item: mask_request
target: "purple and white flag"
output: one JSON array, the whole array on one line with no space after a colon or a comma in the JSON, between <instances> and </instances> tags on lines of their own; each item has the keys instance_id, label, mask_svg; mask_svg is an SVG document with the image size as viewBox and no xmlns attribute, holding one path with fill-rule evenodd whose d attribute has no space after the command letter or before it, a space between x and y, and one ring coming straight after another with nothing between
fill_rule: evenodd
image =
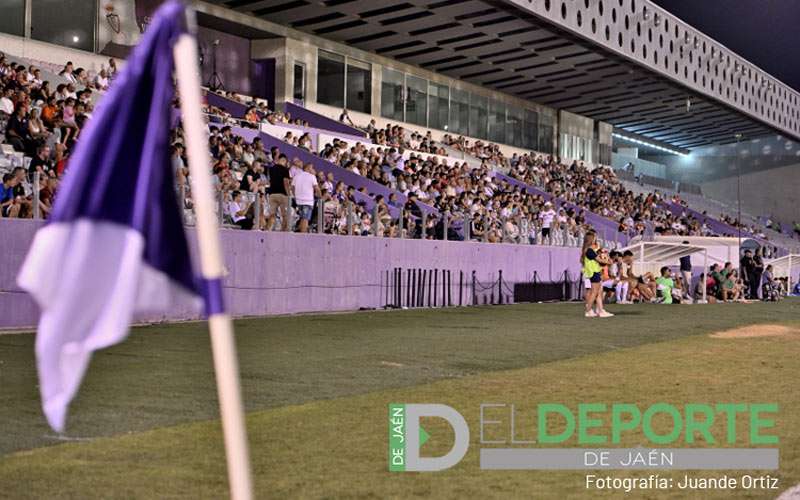
<instances>
[{"instance_id":1,"label":"purple and white flag","mask_svg":"<svg viewBox=\"0 0 800 500\"><path fill-rule=\"evenodd\" d=\"M75 396L93 352L124 340L135 311L162 311L174 304L177 295L187 295L201 307L201 284L194 276L175 191L169 151L169 131L173 96L173 45L186 30L184 7L180 1L169 1L156 13L147 32L132 53L98 110L82 133L47 224L37 232L17 281L20 287L30 292L42 310L36 340L36 356L44 412L51 427L58 431L64 430L68 405Z\"/></svg>"}]
</instances>

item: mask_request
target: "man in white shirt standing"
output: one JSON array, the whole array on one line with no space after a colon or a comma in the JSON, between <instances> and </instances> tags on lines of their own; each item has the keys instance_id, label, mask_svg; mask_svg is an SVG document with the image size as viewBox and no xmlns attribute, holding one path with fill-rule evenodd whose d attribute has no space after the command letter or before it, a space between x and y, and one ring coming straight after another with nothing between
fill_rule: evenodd
<instances>
[{"instance_id":1,"label":"man in white shirt standing","mask_svg":"<svg viewBox=\"0 0 800 500\"><path fill-rule=\"evenodd\" d=\"M542 242L544 243L545 239L549 243L551 240L551 228L553 221L556 216L556 213L552 206L552 202L547 201L544 206L544 210L538 215L542 223Z\"/></svg>"},{"instance_id":2,"label":"man in white shirt standing","mask_svg":"<svg viewBox=\"0 0 800 500\"><path fill-rule=\"evenodd\" d=\"M292 178L291 183L299 218L299 231L305 234L308 230L309 222L312 216L315 198L321 197L320 191L317 179L313 172L313 167L310 163L306 163L302 170L298 170Z\"/></svg>"}]
</instances>

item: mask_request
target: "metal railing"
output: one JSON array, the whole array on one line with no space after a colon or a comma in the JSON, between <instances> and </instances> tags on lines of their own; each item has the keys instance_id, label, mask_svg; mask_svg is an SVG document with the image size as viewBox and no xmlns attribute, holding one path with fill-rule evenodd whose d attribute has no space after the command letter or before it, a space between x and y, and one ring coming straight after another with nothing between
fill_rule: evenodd
<instances>
[{"instance_id":1,"label":"metal railing","mask_svg":"<svg viewBox=\"0 0 800 500\"><path fill-rule=\"evenodd\" d=\"M574 229L554 225L546 236L539 220L522 217L516 217L512 219L482 216L477 217L446 211L439 215L424 213L415 216L401 207L393 217L388 211L382 211L377 204L370 208L348 199L340 200L333 198L322 199L318 198L315 202L308 228L309 233L408 239L416 239L572 247L580 247L585 233L582 228ZM246 211L246 217L252 221L252 230L280 230L284 225L280 213L270 214L268 194L240 191L242 198L239 206ZM221 227L237 228L230 211L233 190L215 192L217 197L216 211ZM179 205L182 209L184 224L192 226L195 220L189 186L180 184L176 190ZM286 225L290 231L295 231L299 218L299 212L290 197ZM600 240L612 247L617 247L615 241ZM272 218L271 228L266 226Z\"/></svg>"}]
</instances>

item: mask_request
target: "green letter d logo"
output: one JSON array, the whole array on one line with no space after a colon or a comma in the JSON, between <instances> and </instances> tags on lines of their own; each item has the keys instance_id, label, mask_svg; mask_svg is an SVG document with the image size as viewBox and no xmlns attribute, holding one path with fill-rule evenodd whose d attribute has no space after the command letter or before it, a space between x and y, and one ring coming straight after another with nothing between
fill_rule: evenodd
<instances>
[{"instance_id":1,"label":"green letter d logo","mask_svg":"<svg viewBox=\"0 0 800 500\"><path fill-rule=\"evenodd\" d=\"M395 471L435 471L450 468L459 462L466 453L469 443L469 430L466 422L458 412L449 406L438 404L390 404L390 457L389 469ZM420 428L419 421L421 417L437 417L446 420L453 429L455 437L452 449L445 455L438 457L420 457L419 452L421 444L420 437L423 433ZM402 427L402 438L396 435Z\"/></svg>"}]
</instances>

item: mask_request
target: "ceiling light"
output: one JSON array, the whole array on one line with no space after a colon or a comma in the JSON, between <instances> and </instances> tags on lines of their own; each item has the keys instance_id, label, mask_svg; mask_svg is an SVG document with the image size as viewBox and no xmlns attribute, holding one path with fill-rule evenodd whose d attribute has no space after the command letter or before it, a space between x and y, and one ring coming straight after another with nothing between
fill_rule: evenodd
<instances>
[{"instance_id":1,"label":"ceiling light","mask_svg":"<svg viewBox=\"0 0 800 500\"><path fill-rule=\"evenodd\" d=\"M668 153L677 155L682 156L687 156L687 154L679 151L668 148L652 143L647 142L636 138L630 137L617 133L612 133L613 137L629 142L642 145L651 148Z\"/></svg>"}]
</instances>

